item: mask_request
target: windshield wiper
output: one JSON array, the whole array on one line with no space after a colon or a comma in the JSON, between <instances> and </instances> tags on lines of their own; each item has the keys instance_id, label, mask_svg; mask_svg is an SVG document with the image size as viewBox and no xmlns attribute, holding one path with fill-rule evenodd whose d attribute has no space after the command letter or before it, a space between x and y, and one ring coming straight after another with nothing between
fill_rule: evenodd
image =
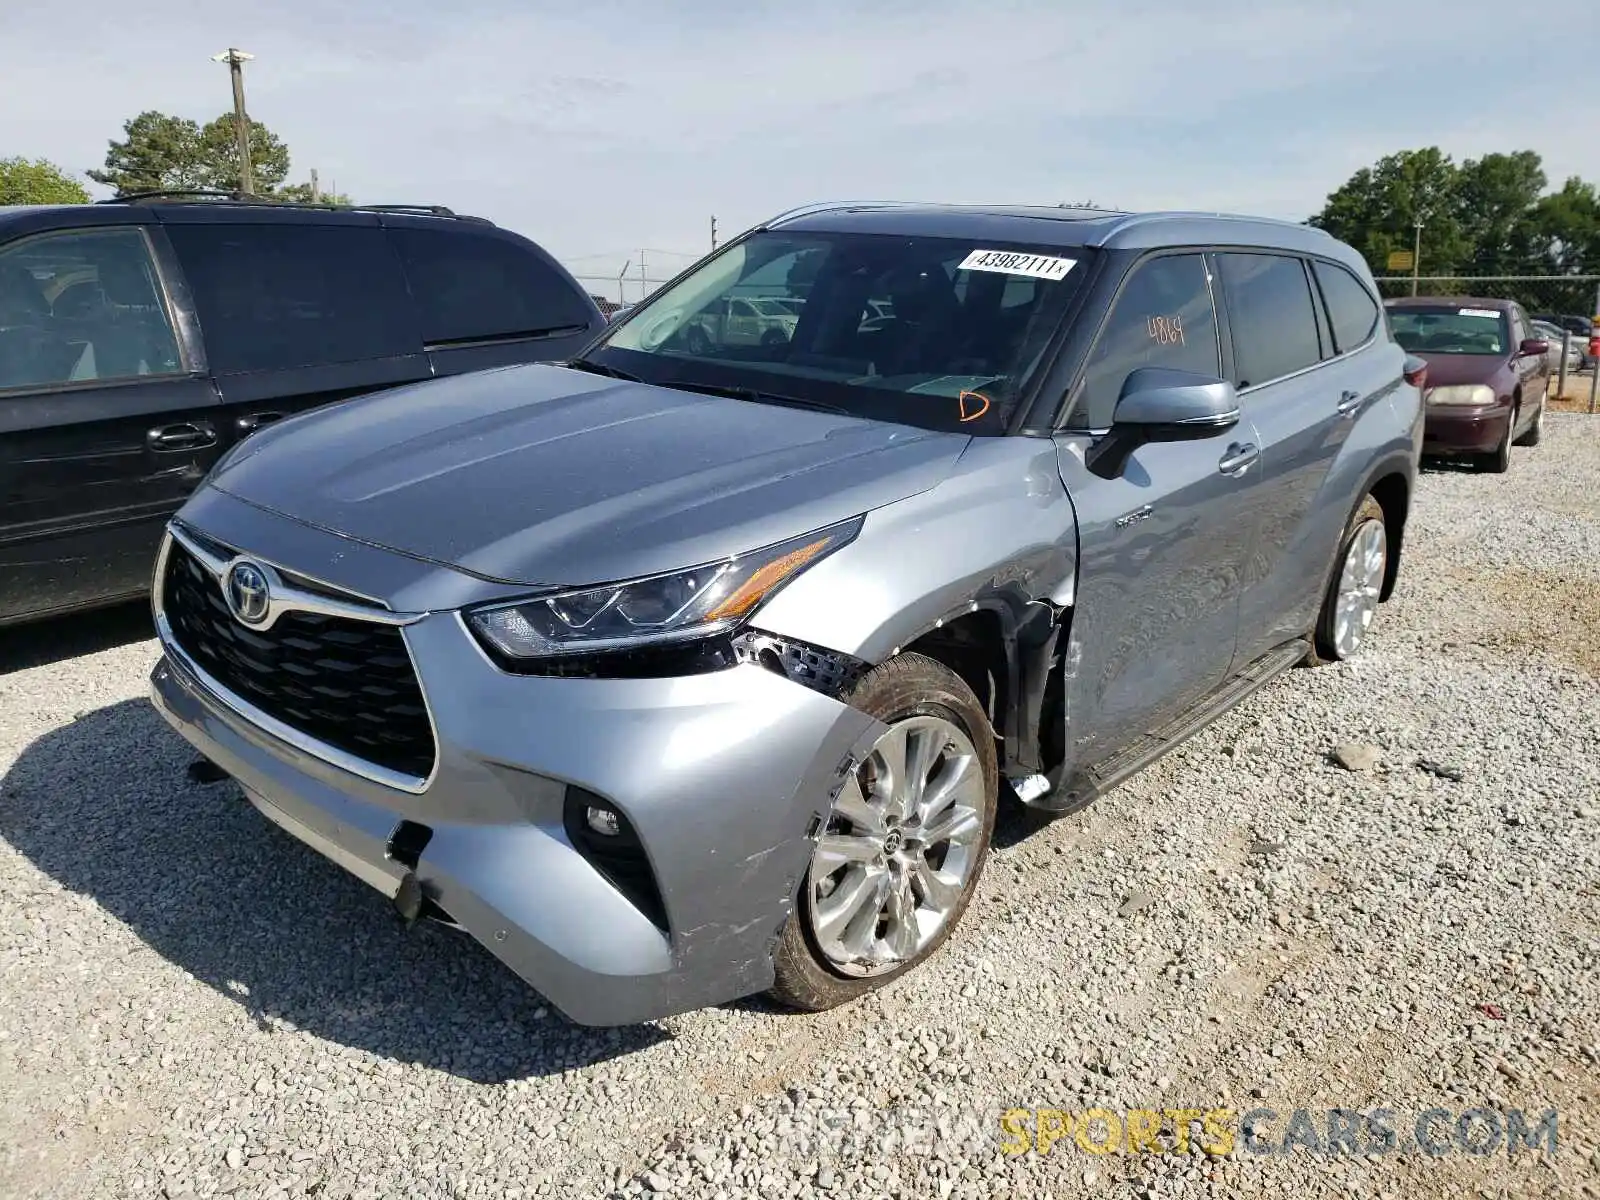
<instances>
[{"instance_id":1,"label":"windshield wiper","mask_svg":"<svg viewBox=\"0 0 1600 1200\"><path fill-rule=\"evenodd\" d=\"M857 415L842 407L806 398L786 395L743 386L675 380L664 385L682 390L754 402L794 407L852 417Z\"/></svg>"},{"instance_id":2,"label":"windshield wiper","mask_svg":"<svg viewBox=\"0 0 1600 1200\"><path fill-rule=\"evenodd\" d=\"M578 357L568 360L561 364L566 367L629 382L640 383L645 382L641 377L614 367L585 358Z\"/></svg>"}]
</instances>

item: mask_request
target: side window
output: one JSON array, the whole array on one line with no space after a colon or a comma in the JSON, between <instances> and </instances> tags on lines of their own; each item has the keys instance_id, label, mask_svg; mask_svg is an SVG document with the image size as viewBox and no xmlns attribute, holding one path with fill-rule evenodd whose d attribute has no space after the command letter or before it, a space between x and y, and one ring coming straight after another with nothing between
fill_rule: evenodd
<instances>
[{"instance_id":1,"label":"side window","mask_svg":"<svg viewBox=\"0 0 1600 1200\"><path fill-rule=\"evenodd\" d=\"M1225 253L1218 256L1234 349L1235 383L1241 388L1264 384L1317 363L1321 359L1317 323L1308 281L1302 262L1297 258L1259 253Z\"/></svg>"},{"instance_id":2,"label":"side window","mask_svg":"<svg viewBox=\"0 0 1600 1200\"><path fill-rule=\"evenodd\" d=\"M136 228L67 231L31 238L0 250L0 389L178 374L184 369L144 234Z\"/></svg>"},{"instance_id":3,"label":"side window","mask_svg":"<svg viewBox=\"0 0 1600 1200\"><path fill-rule=\"evenodd\" d=\"M399 265L380 228L343 226L205 224L168 226L168 233L190 283L212 369L223 374L379 359L420 352L420 340Z\"/></svg>"},{"instance_id":4,"label":"side window","mask_svg":"<svg viewBox=\"0 0 1600 1200\"><path fill-rule=\"evenodd\" d=\"M421 315L423 341L433 344L528 336L587 326L592 317L575 287L520 243L479 233L405 228L388 231L399 252Z\"/></svg>"},{"instance_id":5,"label":"side window","mask_svg":"<svg viewBox=\"0 0 1600 1200\"><path fill-rule=\"evenodd\" d=\"M1086 367L1083 386L1077 405L1077 422L1096 429L1109 426L1124 382L1131 372L1141 367L1164 367L1218 376L1220 372L1219 340L1208 272L1200 254L1163 256L1137 266L1119 294Z\"/></svg>"},{"instance_id":6,"label":"side window","mask_svg":"<svg viewBox=\"0 0 1600 1200\"><path fill-rule=\"evenodd\" d=\"M1365 286L1349 271L1334 264L1318 261L1314 265L1314 270L1325 301L1334 336L1336 352L1343 354L1363 344L1373 333L1380 315L1379 306Z\"/></svg>"}]
</instances>

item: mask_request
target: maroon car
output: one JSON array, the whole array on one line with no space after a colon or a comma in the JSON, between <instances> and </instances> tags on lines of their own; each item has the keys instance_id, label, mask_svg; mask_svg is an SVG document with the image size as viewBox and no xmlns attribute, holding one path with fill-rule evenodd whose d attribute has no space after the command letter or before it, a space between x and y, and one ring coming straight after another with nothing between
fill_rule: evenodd
<instances>
[{"instance_id":1,"label":"maroon car","mask_svg":"<svg viewBox=\"0 0 1600 1200\"><path fill-rule=\"evenodd\" d=\"M1547 359L1548 342L1535 337L1522 306L1510 300L1460 297L1414 297L1384 302L1395 341L1427 362L1424 455L1469 457L1480 469L1499 473L1509 469L1511 444L1534 446L1541 438L1550 371Z\"/></svg>"}]
</instances>

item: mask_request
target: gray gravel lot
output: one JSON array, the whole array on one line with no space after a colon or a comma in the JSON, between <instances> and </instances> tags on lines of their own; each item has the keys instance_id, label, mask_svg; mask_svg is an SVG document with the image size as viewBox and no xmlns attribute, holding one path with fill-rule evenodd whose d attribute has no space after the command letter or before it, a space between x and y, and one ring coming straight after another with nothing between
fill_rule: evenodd
<instances>
[{"instance_id":1,"label":"gray gravel lot","mask_svg":"<svg viewBox=\"0 0 1600 1200\"><path fill-rule=\"evenodd\" d=\"M1600 1195L1600 419L1552 415L1543 447L1517 451L1509 477L1430 470L1417 496L1401 589L1357 662L1291 674L1094 808L1027 836L1008 822L966 923L934 963L854 1007L814 1017L780 1015L753 1001L626 1031L569 1026L483 951L447 929L400 930L379 897L266 824L228 784L200 787L184 777L190 756L142 698L156 651L138 610L0 635L0 849L0 1196L495 1196L643 1194L753 1196ZM1048 1153L1004 1154L1003 1110L1274 1108L1278 1142L1293 1108L1393 1109L1404 1116L1427 1109L1560 1110L1557 1153L1329 1156L1186 1152L1087 1154L1068 1137ZM1329 759L1346 742L1377 750L1377 766L1352 772Z\"/></svg>"}]
</instances>

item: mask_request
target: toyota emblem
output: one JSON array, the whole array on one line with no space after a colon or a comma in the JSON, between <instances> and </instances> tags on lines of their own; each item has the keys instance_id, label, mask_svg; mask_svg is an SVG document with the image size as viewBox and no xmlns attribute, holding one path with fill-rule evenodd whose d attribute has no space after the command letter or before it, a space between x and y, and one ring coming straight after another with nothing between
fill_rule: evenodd
<instances>
[{"instance_id":1,"label":"toyota emblem","mask_svg":"<svg viewBox=\"0 0 1600 1200\"><path fill-rule=\"evenodd\" d=\"M266 619L270 610L271 594L269 581L265 570L256 564L248 561L238 561L231 566L226 575L223 589L228 607L237 620L248 626L260 626Z\"/></svg>"}]
</instances>

